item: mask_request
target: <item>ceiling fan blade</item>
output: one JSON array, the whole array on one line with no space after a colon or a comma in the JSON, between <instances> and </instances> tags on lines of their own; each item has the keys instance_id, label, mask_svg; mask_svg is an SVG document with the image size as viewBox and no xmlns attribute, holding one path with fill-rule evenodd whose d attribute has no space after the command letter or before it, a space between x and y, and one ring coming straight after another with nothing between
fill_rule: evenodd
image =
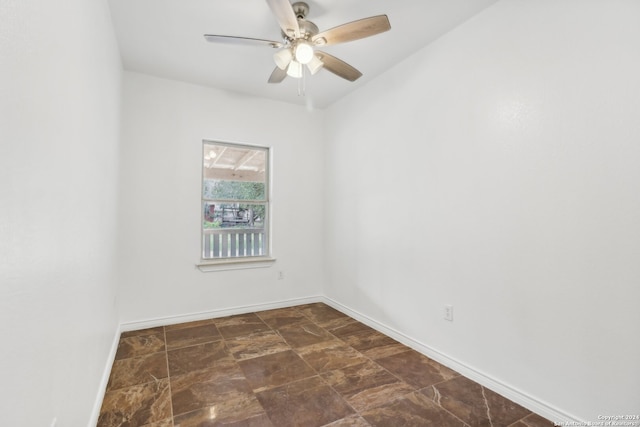
<instances>
[{"instance_id":1,"label":"ceiling fan blade","mask_svg":"<svg viewBox=\"0 0 640 427\"><path fill-rule=\"evenodd\" d=\"M330 45L352 41L368 37L390 30L391 27L387 15L378 15L347 23L319 33L311 39L317 45Z\"/></svg>"},{"instance_id":2,"label":"ceiling fan blade","mask_svg":"<svg viewBox=\"0 0 640 427\"><path fill-rule=\"evenodd\" d=\"M331 55L324 52L316 51L316 55L324 64L324 68L340 77L353 82L362 76L361 72L345 62Z\"/></svg>"},{"instance_id":3,"label":"ceiling fan blade","mask_svg":"<svg viewBox=\"0 0 640 427\"><path fill-rule=\"evenodd\" d=\"M283 32L290 37L299 37L299 26L298 21L291 4L288 0L266 0L269 6L276 18Z\"/></svg>"},{"instance_id":4,"label":"ceiling fan blade","mask_svg":"<svg viewBox=\"0 0 640 427\"><path fill-rule=\"evenodd\" d=\"M272 73L268 81L268 83L280 83L285 79L287 75L286 68L283 70L278 67L276 67Z\"/></svg>"},{"instance_id":5,"label":"ceiling fan blade","mask_svg":"<svg viewBox=\"0 0 640 427\"><path fill-rule=\"evenodd\" d=\"M274 48L278 48L282 47L282 43L275 41L260 39L242 37L219 35L215 35L205 34L204 36L207 41L215 43L220 43L238 45L242 45L265 46Z\"/></svg>"}]
</instances>

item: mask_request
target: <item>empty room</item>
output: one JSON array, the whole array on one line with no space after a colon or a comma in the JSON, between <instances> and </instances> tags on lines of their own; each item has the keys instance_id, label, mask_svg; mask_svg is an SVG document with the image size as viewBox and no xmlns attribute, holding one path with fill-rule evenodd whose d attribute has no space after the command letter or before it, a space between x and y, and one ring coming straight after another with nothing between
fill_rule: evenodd
<instances>
[{"instance_id":1,"label":"empty room","mask_svg":"<svg viewBox=\"0 0 640 427\"><path fill-rule=\"evenodd\" d=\"M398 426L635 426L640 427L640 2L636 0L309 0L301 2L282 0L0 0L0 375L0 425L21 427Z\"/></svg>"}]
</instances>

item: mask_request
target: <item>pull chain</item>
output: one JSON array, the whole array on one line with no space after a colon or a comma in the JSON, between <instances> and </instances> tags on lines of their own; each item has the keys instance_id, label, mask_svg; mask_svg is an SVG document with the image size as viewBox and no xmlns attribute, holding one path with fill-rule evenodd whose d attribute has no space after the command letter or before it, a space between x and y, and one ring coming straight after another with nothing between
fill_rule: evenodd
<instances>
[{"instance_id":1,"label":"pull chain","mask_svg":"<svg viewBox=\"0 0 640 427\"><path fill-rule=\"evenodd\" d=\"M300 79L298 79L298 96L302 96L302 97L306 96L306 71L305 66L302 66L302 75Z\"/></svg>"}]
</instances>

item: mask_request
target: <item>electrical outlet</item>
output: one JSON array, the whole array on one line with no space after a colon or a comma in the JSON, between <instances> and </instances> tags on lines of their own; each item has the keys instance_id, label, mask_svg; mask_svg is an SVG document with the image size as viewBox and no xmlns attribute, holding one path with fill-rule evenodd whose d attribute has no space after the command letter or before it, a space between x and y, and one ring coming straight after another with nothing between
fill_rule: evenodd
<instances>
[{"instance_id":1,"label":"electrical outlet","mask_svg":"<svg viewBox=\"0 0 640 427\"><path fill-rule=\"evenodd\" d=\"M278 274L278 280L284 280L284 273L283 271L279 271Z\"/></svg>"},{"instance_id":2,"label":"electrical outlet","mask_svg":"<svg viewBox=\"0 0 640 427\"><path fill-rule=\"evenodd\" d=\"M453 306L451 305L445 305L444 308L444 319L448 321L453 321Z\"/></svg>"}]
</instances>

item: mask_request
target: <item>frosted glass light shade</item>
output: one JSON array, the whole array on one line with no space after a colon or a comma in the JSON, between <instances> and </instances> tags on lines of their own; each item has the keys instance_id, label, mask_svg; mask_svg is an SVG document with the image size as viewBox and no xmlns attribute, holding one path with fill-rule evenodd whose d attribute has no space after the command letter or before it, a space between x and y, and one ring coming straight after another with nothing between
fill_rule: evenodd
<instances>
[{"instance_id":1,"label":"frosted glass light shade","mask_svg":"<svg viewBox=\"0 0 640 427\"><path fill-rule=\"evenodd\" d=\"M307 66L312 75L315 75L324 65L324 64L319 58L314 55L313 54L313 58L308 62Z\"/></svg>"},{"instance_id":2,"label":"frosted glass light shade","mask_svg":"<svg viewBox=\"0 0 640 427\"><path fill-rule=\"evenodd\" d=\"M301 78L302 76L302 64L294 60L292 60L289 64L289 65L287 69L287 75L294 78Z\"/></svg>"},{"instance_id":3,"label":"frosted glass light shade","mask_svg":"<svg viewBox=\"0 0 640 427\"><path fill-rule=\"evenodd\" d=\"M293 57L293 55L290 49L286 48L287 49L282 49L274 54L273 57L277 67L283 70L287 68Z\"/></svg>"},{"instance_id":4,"label":"frosted glass light shade","mask_svg":"<svg viewBox=\"0 0 640 427\"><path fill-rule=\"evenodd\" d=\"M299 42L295 48L295 58L299 63L304 64L308 64L312 60L314 56L314 52L312 47L310 44L303 42Z\"/></svg>"}]
</instances>

